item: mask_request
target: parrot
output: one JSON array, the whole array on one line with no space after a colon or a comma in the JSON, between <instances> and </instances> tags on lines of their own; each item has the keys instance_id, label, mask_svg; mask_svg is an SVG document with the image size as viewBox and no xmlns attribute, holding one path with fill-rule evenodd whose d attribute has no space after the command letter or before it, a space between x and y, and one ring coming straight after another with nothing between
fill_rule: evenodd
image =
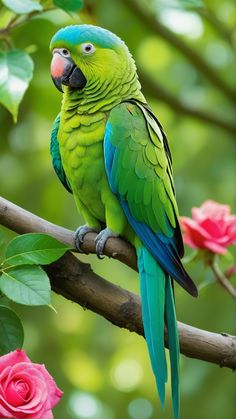
<instances>
[{"instance_id":1,"label":"parrot","mask_svg":"<svg viewBox=\"0 0 236 419\"><path fill-rule=\"evenodd\" d=\"M166 327L169 352L173 412L175 419L179 418L180 405L179 376L179 342L175 306L173 280L177 281L189 294L196 297L198 292L196 286L180 261L184 253L183 242L179 223L172 167L172 157L167 138L161 124L149 106L142 92L134 59L124 41L109 30L88 24L66 26L58 30L52 38L50 48L52 53L51 70L51 77L58 90L62 92L62 101L61 110L54 123L51 135L50 152L54 169L59 179L67 190L73 194L76 205L86 224L78 227L75 233L75 245L80 252L85 235L91 231L96 232L96 252L98 257L102 258L105 244L110 237L121 237L133 245L136 251L139 275L143 326L151 364L162 408L165 404L165 390L168 374L164 335Z\"/></svg>"}]
</instances>

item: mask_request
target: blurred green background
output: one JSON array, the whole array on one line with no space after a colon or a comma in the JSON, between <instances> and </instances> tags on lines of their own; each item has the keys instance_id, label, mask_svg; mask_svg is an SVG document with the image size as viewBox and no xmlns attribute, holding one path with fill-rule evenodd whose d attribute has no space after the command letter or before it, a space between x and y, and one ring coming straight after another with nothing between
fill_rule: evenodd
<instances>
[{"instance_id":1,"label":"blurred green background","mask_svg":"<svg viewBox=\"0 0 236 419\"><path fill-rule=\"evenodd\" d=\"M2 196L51 221L72 229L81 224L82 220L76 211L73 199L60 184L52 169L49 153L50 132L54 118L60 110L61 96L52 83L49 71L51 57L48 47L52 35L63 25L82 22L100 25L118 34L128 45L137 63L144 94L163 125L169 139L174 161L175 181L180 214L190 216L191 206L198 206L208 198L234 206L235 142L233 127L235 116L235 104L227 88L233 91L235 83L234 52L236 35L234 29L236 14L234 0L197 1L153 0L93 0L85 2L85 6L79 14L69 14L58 9L35 17L11 33L15 47L31 51L35 66L34 77L20 107L18 123L14 126L11 116L4 108L0 107L0 192ZM164 414L160 407L144 341L141 337L117 328L98 316L54 294L53 303L58 313L56 314L48 308L27 308L19 305L14 307L23 320L26 336L24 348L33 361L45 364L65 394L54 412L56 419L168 419L172 417L170 393L170 383L168 383L166 408ZM181 356L181 419L233 419L235 415L236 381L231 370ZM216 283L202 288L198 299L194 300L181 289L176 286L177 315L179 320L204 329L235 334L235 307L233 299ZM125 288L138 292L138 276L119 262L108 260L100 261L94 256L80 256L85 261L89 261L97 273ZM188 265L188 269L198 284L211 278L211 274L200 263ZM223 267L232 265L232 258L228 257L222 261ZM14 235L9 231L2 229L6 241ZM213 68L213 73L207 77L204 64ZM195 51L201 63L192 59L191 51ZM181 52L177 43L190 47ZM4 11L0 1L0 15ZM217 81L213 80L216 73Z\"/></svg>"}]
</instances>

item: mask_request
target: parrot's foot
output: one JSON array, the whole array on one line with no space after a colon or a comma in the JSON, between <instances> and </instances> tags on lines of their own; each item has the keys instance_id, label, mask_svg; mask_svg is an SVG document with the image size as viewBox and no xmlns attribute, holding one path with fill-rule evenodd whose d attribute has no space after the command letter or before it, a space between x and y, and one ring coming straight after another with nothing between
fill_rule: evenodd
<instances>
[{"instance_id":1,"label":"parrot's foot","mask_svg":"<svg viewBox=\"0 0 236 419\"><path fill-rule=\"evenodd\" d=\"M108 228L106 228L100 232L95 239L96 247L96 253L99 259L102 259L103 257L103 251L106 243L108 239L114 237L118 237L119 235L115 233Z\"/></svg>"},{"instance_id":2,"label":"parrot's foot","mask_svg":"<svg viewBox=\"0 0 236 419\"><path fill-rule=\"evenodd\" d=\"M90 226L84 225L79 227L78 227L76 231L75 232L75 246L78 251L82 253L82 251L81 246L84 240L84 236L89 232L94 232L98 233L99 231L99 229L88 227Z\"/></svg>"}]
</instances>

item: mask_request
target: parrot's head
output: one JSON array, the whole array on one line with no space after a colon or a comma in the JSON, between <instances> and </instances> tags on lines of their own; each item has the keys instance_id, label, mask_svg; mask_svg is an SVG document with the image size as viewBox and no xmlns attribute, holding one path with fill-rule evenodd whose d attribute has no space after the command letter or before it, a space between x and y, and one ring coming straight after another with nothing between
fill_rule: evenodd
<instances>
[{"instance_id":1,"label":"parrot's head","mask_svg":"<svg viewBox=\"0 0 236 419\"><path fill-rule=\"evenodd\" d=\"M90 86L95 84L102 85L112 83L115 79L123 82L130 81L132 75L136 74L136 69L134 61L125 43L117 36L111 32L102 28L91 25L73 25L61 29L54 35L51 41L50 46L53 56L51 66L51 76L57 88L62 92L66 89L73 90L82 90L85 86L89 89Z\"/></svg>"}]
</instances>

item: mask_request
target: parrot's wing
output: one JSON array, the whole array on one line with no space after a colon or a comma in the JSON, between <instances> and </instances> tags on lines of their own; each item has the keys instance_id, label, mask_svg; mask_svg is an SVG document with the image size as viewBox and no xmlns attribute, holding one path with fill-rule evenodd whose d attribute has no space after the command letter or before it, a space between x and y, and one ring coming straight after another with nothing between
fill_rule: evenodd
<instances>
[{"instance_id":1,"label":"parrot's wing","mask_svg":"<svg viewBox=\"0 0 236 419\"><path fill-rule=\"evenodd\" d=\"M196 287L181 263L180 258L183 254L183 244L178 219L178 213L173 182L170 151L167 140L159 123L147 106L136 101L122 102L112 109L106 126L104 142L105 165L110 187L117 196L129 222L142 241L165 271L178 281L192 296L197 294Z\"/></svg>"},{"instance_id":2,"label":"parrot's wing","mask_svg":"<svg viewBox=\"0 0 236 419\"><path fill-rule=\"evenodd\" d=\"M57 175L61 182L68 191L72 193L72 191L68 180L66 177L63 167L60 152L58 138L57 138L60 121L60 113L55 120L53 126L51 136L50 148L50 152L54 169Z\"/></svg>"}]
</instances>

